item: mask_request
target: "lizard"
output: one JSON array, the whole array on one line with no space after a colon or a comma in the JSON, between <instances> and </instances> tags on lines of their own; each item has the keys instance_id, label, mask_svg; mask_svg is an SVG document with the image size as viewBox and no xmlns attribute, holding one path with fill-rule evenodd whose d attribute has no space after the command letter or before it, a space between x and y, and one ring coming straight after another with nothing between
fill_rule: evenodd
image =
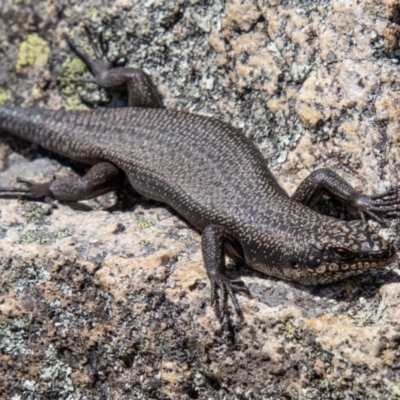
<instances>
[{"instance_id":1,"label":"lizard","mask_svg":"<svg viewBox=\"0 0 400 400\"><path fill-rule=\"evenodd\" d=\"M221 319L226 314L228 295L237 313L242 313L235 293L250 293L242 280L228 278L225 272L225 256L265 274L307 285L325 284L390 265L396 257L396 248L376 233L366 221L367 216L385 224L384 218L399 214L400 202L397 190L375 195L364 195L358 192L336 173L325 168L314 171L300 184L291 198L272 174L260 150L239 130L229 124L214 118L164 108L159 94L150 76L140 69L114 66L106 57L104 51L89 37L94 53L93 58L71 39L67 37L70 48L84 61L94 77L83 81L94 83L107 90L128 91L128 107L116 108L97 108L84 111L47 110L0 105L0 129L16 134L54 152L91 165L88 171L83 177L57 177L47 183L36 183L22 178L18 179L25 187L0 187L0 197L18 196L28 200L42 200L49 198L63 202L73 202L94 197L118 188L127 182L141 195L167 204L202 233L202 251L205 268L211 284L211 302L216 305L216 313ZM344 221L316 212L313 207L325 193L356 210L361 218L357 220Z\"/></svg>"}]
</instances>

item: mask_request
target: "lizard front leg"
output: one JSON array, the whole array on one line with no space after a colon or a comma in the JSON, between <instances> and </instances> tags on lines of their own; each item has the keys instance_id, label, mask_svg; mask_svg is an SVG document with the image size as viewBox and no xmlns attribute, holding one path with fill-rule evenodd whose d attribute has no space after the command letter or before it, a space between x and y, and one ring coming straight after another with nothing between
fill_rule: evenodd
<instances>
[{"instance_id":1,"label":"lizard front leg","mask_svg":"<svg viewBox=\"0 0 400 400\"><path fill-rule=\"evenodd\" d=\"M316 204L323 194L327 193L333 196L343 203L352 207L357 210L361 218L365 221L367 215L385 225L386 223L381 216L396 215L400 215L400 200L397 191L392 191L379 195L370 196L359 193L337 174L328 169L320 169L315 171L301 183L291 198L294 200L310 207Z\"/></svg>"},{"instance_id":2,"label":"lizard front leg","mask_svg":"<svg viewBox=\"0 0 400 400\"><path fill-rule=\"evenodd\" d=\"M219 318L222 320L226 311L226 305L225 301L228 293L234 305L237 314L242 314L234 292L241 292L249 294L248 290L244 283L240 280L231 280L227 278L224 272L225 268L225 243L228 238L228 236L222 227L215 225L209 225L204 230L202 236L202 248L203 258L208 276L211 283L211 303L215 302ZM217 293L219 288L220 294Z\"/></svg>"},{"instance_id":3,"label":"lizard front leg","mask_svg":"<svg viewBox=\"0 0 400 400\"><path fill-rule=\"evenodd\" d=\"M87 31L89 40L95 53L95 59L92 59L84 50L68 37L66 38L71 48L84 62L88 66L94 77L93 79L80 79L79 81L94 83L105 89L117 91L128 91L128 103L130 107L163 108L159 94L151 79L143 70L126 67L116 67L110 62L106 58L92 40L91 36Z\"/></svg>"},{"instance_id":4,"label":"lizard front leg","mask_svg":"<svg viewBox=\"0 0 400 400\"><path fill-rule=\"evenodd\" d=\"M89 199L119 188L123 185L125 178L124 174L112 164L107 162L102 162L95 165L82 177L58 177L46 183L37 183L20 178L17 181L26 184L27 188L10 188L0 187L0 198L16 197L31 200L35 200L54 199L63 202L74 202Z\"/></svg>"}]
</instances>

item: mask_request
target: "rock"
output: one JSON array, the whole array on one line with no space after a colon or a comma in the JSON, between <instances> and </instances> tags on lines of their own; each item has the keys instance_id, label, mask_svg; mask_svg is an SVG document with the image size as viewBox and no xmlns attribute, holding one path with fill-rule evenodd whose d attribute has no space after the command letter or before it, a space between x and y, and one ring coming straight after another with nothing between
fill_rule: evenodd
<instances>
[{"instance_id":1,"label":"rock","mask_svg":"<svg viewBox=\"0 0 400 400\"><path fill-rule=\"evenodd\" d=\"M168 207L139 198L128 190L72 205L0 200L0 385L3 398L49 398L68 399L109 397L123 399L296 399L347 398L394 399L400 396L399 342L400 338L398 261L391 268L323 287L306 287L264 276L245 268L229 269L230 277L242 277L252 296L238 295L244 316L239 319L230 307L230 323L220 323L210 302L210 285L203 267L199 235ZM153 77L167 108L211 115L239 127L257 143L281 184L290 194L309 173L324 166L335 170L363 193L383 192L399 182L400 86L398 1L375 2L342 0L302 2L239 0L206 2L143 0L43 2L4 0L1 7L0 103L56 109L96 106L108 100L106 93L89 84L78 84L72 79L89 76L69 49L63 35L68 34L85 45L84 25L107 42L109 59L116 60L121 53L130 65L143 68ZM81 174L85 168L1 131L0 136L0 186L13 186L18 175L43 182L57 175ZM21 51L32 36L45 52L42 57L21 64ZM399 220L379 232L398 246Z\"/></svg>"}]
</instances>

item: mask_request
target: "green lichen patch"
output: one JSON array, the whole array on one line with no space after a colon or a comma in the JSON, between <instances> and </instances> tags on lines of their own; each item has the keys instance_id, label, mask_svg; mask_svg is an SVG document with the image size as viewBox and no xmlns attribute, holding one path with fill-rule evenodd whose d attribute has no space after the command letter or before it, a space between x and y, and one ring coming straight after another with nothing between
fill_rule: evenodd
<instances>
[{"instance_id":1,"label":"green lichen patch","mask_svg":"<svg viewBox=\"0 0 400 400\"><path fill-rule=\"evenodd\" d=\"M99 16L100 12L96 7L89 7L86 12L86 17L89 18L95 18L95 17Z\"/></svg>"},{"instance_id":2,"label":"green lichen patch","mask_svg":"<svg viewBox=\"0 0 400 400\"><path fill-rule=\"evenodd\" d=\"M16 67L16 71L19 72L26 66L42 66L47 64L48 59L50 55L50 48L47 42L35 33L26 36L24 40L20 45Z\"/></svg>"},{"instance_id":3,"label":"green lichen patch","mask_svg":"<svg viewBox=\"0 0 400 400\"><path fill-rule=\"evenodd\" d=\"M38 222L43 219L44 216L49 214L50 208L48 207L44 207L40 205L34 204L29 210L25 212L25 215L24 215L28 222Z\"/></svg>"},{"instance_id":4,"label":"green lichen patch","mask_svg":"<svg viewBox=\"0 0 400 400\"><path fill-rule=\"evenodd\" d=\"M146 339L145 338L141 344L140 344L139 348L139 352L142 353L147 352L150 348L150 340Z\"/></svg>"},{"instance_id":5,"label":"green lichen patch","mask_svg":"<svg viewBox=\"0 0 400 400\"><path fill-rule=\"evenodd\" d=\"M87 110L90 108L89 107L82 103L82 102L78 94L74 94L76 95L72 95L66 98L66 107L64 107L68 110Z\"/></svg>"},{"instance_id":6,"label":"green lichen patch","mask_svg":"<svg viewBox=\"0 0 400 400\"><path fill-rule=\"evenodd\" d=\"M76 82L73 80L80 79L86 73L87 69L86 65L84 64L82 60L76 57L68 57L63 64L64 72L58 77L57 82L60 87L61 91L67 96L66 101L66 109L71 110L86 110L89 108L84 104L83 104L79 95L78 96L79 89L87 85L86 83L82 82Z\"/></svg>"},{"instance_id":7,"label":"green lichen patch","mask_svg":"<svg viewBox=\"0 0 400 400\"><path fill-rule=\"evenodd\" d=\"M150 222L146 221L139 221L138 224L139 228L144 229L148 228L153 225Z\"/></svg>"},{"instance_id":8,"label":"green lichen patch","mask_svg":"<svg viewBox=\"0 0 400 400\"><path fill-rule=\"evenodd\" d=\"M6 90L1 88L0 89L0 104L4 104L7 100L8 95Z\"/></svg>"},{"instance_id":9,"label":"green lichen patch","mask_svg":"<svg viewBox=\"0 0 400 400\"><path fill-rule=\"evenodd\" d=\"M49 244L55 242L56 240L71 236L73 232L70 228L66 228L55 232L50 232L45 228L37 228L39 229L29 230L22 235L19 241L20 244L29 244L35 242L42 244Z\"/></svg>"},{"instance_id":10,"label":"green lichen patch","mask_svg":"<svg viewBox=\"0 0 400 400\"><path fill-rule=\"evenodd\" d=\"M364 7L366 8L364 9L367 14L367 15L371 16L376 15L376 13L375 9L369 6L368 7Z\"/></svg>"},{"instance_id":11,"label":"green lichen patch","mask_svg":"<svg viewBox=\"0 0 400 400\"><path fill-rule=\"evenodd\" d=\"M140 245L144 247L149 245L150 243L150 241L145 239L143 241L142 239L139 243Z\"/></svg>"},{"instance_id":12,"label":"green lichen patch","mask_svg":"<svg viewBox=\"0 0 400 400\"><path fill-rule=\"evenodd\" d=\"M83 61L76 57L68 57L64 63L63 62L63 66L64 72L58 78L58 84L60 85L64 92L71 90L70 85L71 81L80 77L86 72L86 67Z\"/></svg>"},{"instance_id":13,"label":"green lichen patch","mask_svg":"<svg viewBox=\"0 0 400 400\"><path fill-rule=\"evenodd\" d=\"M285 327L286 331L286 338L290 340L293 340L295 337L296 329L292 323L291 319L290 321L289 319L286 323Z\"/></svg>"}]
</instances>

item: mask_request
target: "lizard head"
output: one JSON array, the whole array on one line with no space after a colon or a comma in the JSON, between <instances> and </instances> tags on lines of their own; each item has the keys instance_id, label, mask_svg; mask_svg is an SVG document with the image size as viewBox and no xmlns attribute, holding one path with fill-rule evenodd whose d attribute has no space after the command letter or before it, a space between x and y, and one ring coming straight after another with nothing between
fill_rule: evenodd
<instances>
[{"instance_id":1,"label":"lizard head","mask_svg":"<svg viewBox=\"0 0 400 400\"><path fill-rule=\"evenodd\" d=\"M293 256L283 269L286 277L304 284L321 284L336 281L374 269L383 268L392 263L396 255L395 247L382 238L367 224L361 221L335 221L327 227L323 226L308 232L303 236L306 240L301 247L304 251L295 253L302 256Z\"/></svg>"}]
</instances>

